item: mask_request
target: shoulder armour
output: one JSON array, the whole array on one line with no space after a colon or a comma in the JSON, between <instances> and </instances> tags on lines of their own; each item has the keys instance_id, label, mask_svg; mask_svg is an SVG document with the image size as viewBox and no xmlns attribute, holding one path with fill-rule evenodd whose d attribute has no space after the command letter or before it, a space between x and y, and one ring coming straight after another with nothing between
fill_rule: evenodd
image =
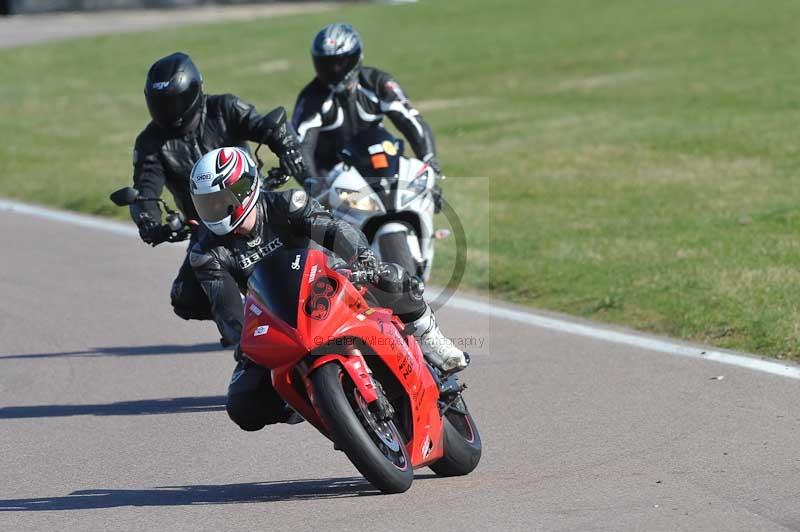
<instances>
[{"instance_id":1,"label":"shoulder armour","mask_svg":"<svg viewBox=\"0 0 800 532\"><path fill-rule=\"evenodd\" d=\"M200 243L195 243L192 248L189 255L189 261L192 268L197 269L202 268L210 263L213 257L209 251L204 250Z\"/></svg>"},{"instance_id":2,"label":"shoulder armour","mask_svg":"<svg viewBox=\"0 0 800 532\"><path fill-rule=\"evenodd\" d=\"M303 190L296 190L291 193L289 201L289 214L296 214L304 209L308 202L308 197L307 193Z\"/></svg>"}]
</instances>

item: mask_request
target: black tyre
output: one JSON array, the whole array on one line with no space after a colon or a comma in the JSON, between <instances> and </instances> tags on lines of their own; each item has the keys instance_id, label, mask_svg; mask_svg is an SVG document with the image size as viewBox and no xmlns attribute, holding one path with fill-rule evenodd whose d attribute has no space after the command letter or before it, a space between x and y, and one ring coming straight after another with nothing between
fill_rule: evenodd
<instances>
[{"instance_id":1,"label":"black tyre","mask_svg":"<svg viewBox=\"0 0 800 532\"><path fill-rule=\"evenodd\" d=\"M331 363L318 368L312 375L312 382L317 408L338 448L342 450L362 475L375 487L385 493L399 493L408 490L413 480L413 469L409 455L402 438L393 421L380 421L365 402L346 373L339 364Z\"/></svg>"},{"instance_id":2,"label":"black tyre","mask_svg":"<svg viewBox=\"0 0 800 532\"><path fill-rule=\"evenodd\" d=\"M395 263L401 266L412 275L420 275L419 267L410 250L407 238L409 233L403 232L387 233L381 236L379 242L379 246L382 262Z\"/></svg>"},{"instance_id":3,"label":"black tyre","mask_svg":"<svg viewBox=\"0 0 800 532\"><path fill-rule=\"evenodd\" d=\"M444 438L444 456L429 467L440 476L458 476L465 475L473 471L480 461L482 450L482 445L479 432L473 418L469 412L463 398L459 395L445 413L443 418Z\"/></svg>"}]
</instances>

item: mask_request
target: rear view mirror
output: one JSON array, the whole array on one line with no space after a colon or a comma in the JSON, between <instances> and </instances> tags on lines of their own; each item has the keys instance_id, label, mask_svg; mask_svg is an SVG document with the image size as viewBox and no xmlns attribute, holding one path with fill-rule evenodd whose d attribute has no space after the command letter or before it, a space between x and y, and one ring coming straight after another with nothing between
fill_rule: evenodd
<instances>
[{"instance_id":1,"label":"rear view mirror","mask_svg":"<svg viewBox=\"0 0 800 532\"><path fill-rule=\"evenodd\" d=\"M124 206L133 204L139 198L139 191L132 187L125 187L113 192L110 196L111 201L118 206Z\"/></svg>"}]
</instances>

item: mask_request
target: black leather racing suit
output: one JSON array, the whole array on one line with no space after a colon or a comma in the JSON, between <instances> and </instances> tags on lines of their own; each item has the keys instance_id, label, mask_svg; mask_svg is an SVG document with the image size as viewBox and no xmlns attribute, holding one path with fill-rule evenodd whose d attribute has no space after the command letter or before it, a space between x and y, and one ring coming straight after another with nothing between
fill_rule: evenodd
<instances>
[{"instance_id":1,"label":"black leather racing suit","mask_svg":"<svg viewBox=\"0 0 800 532\"><path fill-rule=\"evenodd\" d=\"M247 141L264 143L276 154L298 147L296 138L287 120L285 111L281 106L265 116L259 115L253 106L230 94L205 96L198 127L183 135L172 134L151 122L137 137L133 154L134 185L144 197L160 197L165 185L172 194L177 207L187 219L198 220L190 195L189 176L194 163L208 152L216 148L238 146L249 151ZM189 265L187 256L172 285L171 301L176 314L185 319L208 319L212 318L208 301ZM161 222L161 212L157 202L132 204L130 211L132 219L140 226L148 221ZM193 231L189 248L205 230L199 228ZM228 291L235 292L235 287L229 287Z\"/></svg>"},{"instance_id":2,"label":"black leather racing suit","mask_svg":"<svg viewBox=\"0 0 800 532\"><path fill-rule=\"evenodd\" d=\"M327 210L300 189L281 192L262 191L257 206L257 221L253 232L248 237L231 234L221 237L208 232L193 245L189 257L190 263L211 304L212 313L223 338L232 343L238 342L242 329L243 311L240 295L226 289L225 279L233 278L241 291L245 292L248 278L259 261L281 247L302 248L318 245L334 253L348 263L353 261L362 249L369 247L364 234L345 222L333 219ZM258 430L267 424L286 420L285 404L272 387L269 371L245 358L239 361L232 377L228 392L227 409L232 420L245 430ZM422 297L423 285L399 266L392 264L382 264L379 268L377 281L370 291L380 305L391 308L405 322L414 321L426 311L427 306Z\"/></svg>"},{"instance_id":3,"label":"black leather racing suit","mask_svg":"<svg viewBox=\"0 0 800 532\"><path fill-rule=\"evenodd\" d=\"M326 175L331 168L339 162L339 151L357 135L371 127L380 126L384 115L389 117L400 132L405 136L419 159L426 161L435 156L435 144L432 130L412 105L399 85L389 74L371 67L361 67L357 83L352 90L340 93L335 92L316 77L299 94L292 118L292 122L301 142L302 152L311 178Z\"/></svg>"}]
</instances>

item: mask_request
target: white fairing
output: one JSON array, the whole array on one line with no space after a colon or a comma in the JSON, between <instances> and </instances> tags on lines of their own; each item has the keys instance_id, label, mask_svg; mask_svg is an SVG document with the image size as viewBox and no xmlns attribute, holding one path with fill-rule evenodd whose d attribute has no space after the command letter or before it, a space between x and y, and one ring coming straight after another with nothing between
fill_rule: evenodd
<instances>
[{"instance_id":1,"label":"white fairing","mask_svg":"<svg viewBox=\"0 0 800 532\"><path fill-rule=\"evenodd\" d=\"M401 232L406 234L409 249L418 266L417 270L426 281L430 275L434 252L433 244L434 236L433 220L434 212L434 202L432 192L436 179L434 172L418 159L399 158L399 177L397 191L393 199L393 205L385 205L381 195L373 190L356 169L340 163L333 168L325 180L325 191L319 199L330 208L335 218L343 220L363 230L374 217L386 218L371 238L370 244L380 258L380 237L388 234ZM412 216L417 220L415 225L407 224L407 219ZM414 225L420 228L418 235Z\"/></svg>"}]
</instances>

